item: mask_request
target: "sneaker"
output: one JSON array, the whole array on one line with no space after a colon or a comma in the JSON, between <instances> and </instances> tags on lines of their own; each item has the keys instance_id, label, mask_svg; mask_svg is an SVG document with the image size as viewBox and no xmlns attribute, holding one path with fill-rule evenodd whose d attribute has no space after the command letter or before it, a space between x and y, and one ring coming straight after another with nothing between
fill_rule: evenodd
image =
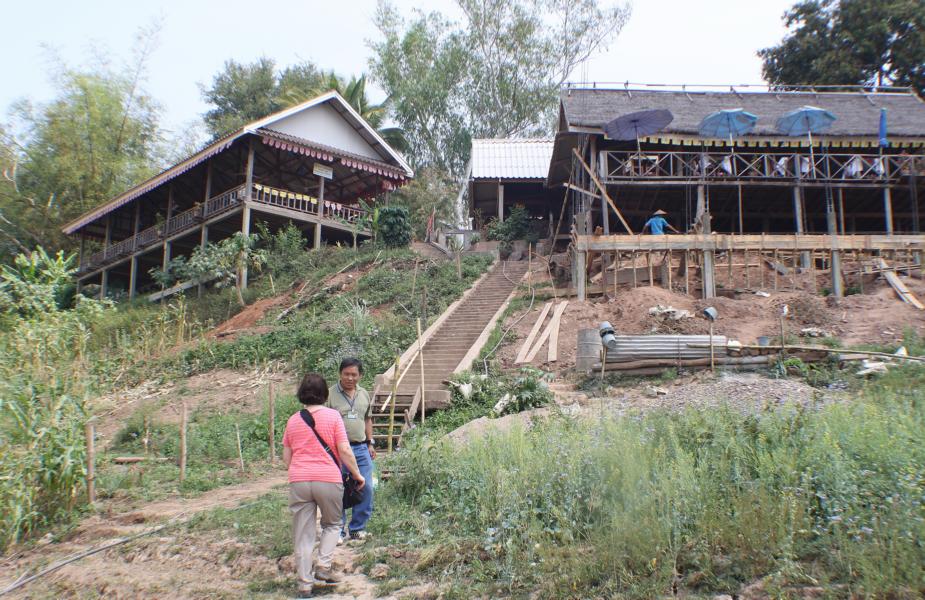
<instances>
[{"instance_id":1,"label":"sneaker","mask_svg":"<svg viewBox=\"0 0 925 600\"><path fill-rule=\"evenodd\" d=\"M316 568L314 574L316 582L335 584L342 582L343 578L341 574L336 572L330 568L328 569Z\"/></svg>"},{"instance_id":2,"label":"sneaker","mask_svg":"<svg viewBox=\"0 0 925 600\"><path fill-rule=\"evenodd\" d=\"M313 587L314 586L302 584L299 585L296 597L298 599L306 599L312 597Z\"/></svg>"},{"instance_id":3,"label":"sneaker","mask_svg":"<svg viewBox=\"0 0 925 600\"><path fill-rule=\"evenodd\" d=\"M343 545L345 541L346 537L347 536L342 533L338 538L337 543L338 546Z\"/></svg>"},{"instance_id":4,"label":"sneaker","mask_svg":"<svg viewBox=\"0 0 925 600\"><path fill-rule=\"evenodd\" d=\"M371 537L369 533L364 530L352 532L351 531L350 536L351 540L365 540Z\"/></svg>"}]
</instances>

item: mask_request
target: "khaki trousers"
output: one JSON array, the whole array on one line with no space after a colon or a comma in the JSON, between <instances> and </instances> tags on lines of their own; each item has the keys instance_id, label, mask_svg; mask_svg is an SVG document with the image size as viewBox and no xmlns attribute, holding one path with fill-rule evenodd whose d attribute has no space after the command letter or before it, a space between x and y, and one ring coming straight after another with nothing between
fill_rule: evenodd
<instances>
[{"instance_id":1,"label":"khaki trousers","mask_svg":"<svg viewBox=\"0 0 925 600\"><path fill-rule=\"evenodd\" d=\"M310 587L314 581L312 555L316 537L316 509L320 509L322 531L318 553L318 566L325 570L330 569L341 527L343 485L339 483L316 482L290 482L289 507L293 517L294 556L300 587Z\"/></svg>"}]
</instances>

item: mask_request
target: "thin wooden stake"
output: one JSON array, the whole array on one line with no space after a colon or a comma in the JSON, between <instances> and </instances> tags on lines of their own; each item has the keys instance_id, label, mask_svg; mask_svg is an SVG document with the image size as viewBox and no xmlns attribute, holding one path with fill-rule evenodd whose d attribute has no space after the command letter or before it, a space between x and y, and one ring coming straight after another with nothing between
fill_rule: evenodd
<instances>
[{"instance_id":1,"label":"thin wooden stake","mask_svg":"<svg viewBox=\"0 0 925 600\"><path fill-rule=\"evenodd\" d=\"M557 291L554 278L551 272L550 261L545 259L547 274L549 278L553 293L555 299L557 299Z\"/></svg>"},{"instance_id":2,"label":"thin wooden stake","mask_svg":"<svg viewBox=\"0 0 925 600\"><path fill-rule=\"evenodd\" d=\"M181 410L180 443L180 472L179 476L181 484L185 481L187 464L187 434L188 416L186 400L183 400Z\"/></svg>"},{"instance_id":3,"label":"thin wooden stake","mask_svg":"<svg viewBox=\"0 0 925 600\"><path fill-rule=\"evenodd\" d=\"M149 454L150 444L150 416L146 415L144 418L144 429L143 446L145 455Z\"/></svg>"},{"instance_id":4,"label":"thin wooden stake","mask_svg":"<svg viewBox=\"0 0 925 600\"><path fill-rule=\"evenodd\" d=\"M780 349L781 359L783 360L785 353L785 337L784 316L783 314L779 315L780 331Z\"/></svg>"},{"instance_id":5,"label":"thin wooden stake","mask_svg":"<svg viewBox=\"0 0 925 600\"><path fill-rule=\"evenodd\" d=\"M242 475L245 469L243 456L241 440L239 427L237 423L235 423L235 429L236 435L237 447L239 458L239 463Z\"/></svg>"},{"instance_id":6,"label":"thin wooden stake","mask_svg":"<svg viewBox=\"0 0 925 600\"><path fill-rule=\"evenodd\" d=\"M417 320L418 348L418 358L420 366L421 390L421 424L423 425L425 421L425 371L423 359L423 352L422 335L421 320L419 317ZM413 422L414 415L410 415Z\"/></svg>"},{"instance_id":7,"label":"thin wooden stake","mask_svg":"<svg viewBox=\"0 0 925 600\"><path fill-rule=\"evenodd\" d=\"M859 256L859 267L858 278L860 291L863 296L864 293L864 281L865 261L865 257L862 251Z\"/></svg>"},{"instance_id":8,"label":"thin wooden stake","mask_svg":"<svg viewBox=\"0 0 925 600\"><path fill-rule=\"evenodd\" d=\"M727 250L727 286L730 290L735 288L734 282L733 271L733 251L731 247Z\"/></svg>"},{"instance_id":9,"label":"thin wooden stake","mask_svg":"<svg viewBox=\"0 0 925 600\"><path fill-rule=\"evenodd\" d=\"M764 245L762 240L759 251L759 262L758 262L760 277L760 284L762 289L764 289L766 285L765 266L765 262ZM763 234L762 239L763 241Z\"/></svg>"},{"instance_id":10,"label":"thin wooden stake","mask_svg":"<svg viewBox=\"0 0 925 600\"><path fill-rule=\"evenodd\" d=\"M615 253L615 268L613 272L614 280L614 298L616 298L618 293L618 283L619 273L621 269L621 254L619 251Z\"/></svg>"},{"instance_id":11,"label":"thin wooden stake","mask_svg":"<svg viewBox=\"0 0 925 600\"><path fill-rule=\"evenodd\" d=\"M815 262L816 261L815 250L811 250L809 254L809 268L812 286L812 290L814 294L818 293Z\"/></svg>"},{"instance_id":12,"label":"thin wooden stake","mask_svg":"<svg viewBox=\"0 0 925 600\"><path fill-rule=\"evenodd\" d=\"M88 503L93 504L95 501L95 427L92 417L85 423L87 474L86 479Z\"/></svg>"},{"instance_id":13,"label":"thin wooden stake","mask_svg":"<svg viewBox=\"0 0 925 600\"><path fill-rule=\"evenodd\" d=\"M689 269L690 260L691 256L690 251L686 249L685 252L684 275L685 294L690 295Z\"/></svg>"},{"instance_id":14,"label":"thin wooden stake","mask_svg":"<svg viewBox=\"0 0 925 600\"><path fill-rule=\"evenodd\" d=\"M271 462L275 462L276 458L275 441L275 405L274 382L270 381L268 387L268 436L269 458Z\"/></svg>"},{"instance_id":15,"label":"thin wooden stake","mask_svg":"<svg viewBox=\"0 0 925 600\"><path fill-rule=\"evenodd\" d=\"M715 358L713 338L714 336L714 323L711 319L709 326L709 335L710 357L710 366L711 372L715 372Z\"/></svg>"},{"instance_id":16,"label":"thin wooden stake","mask_svg":"<svg viewBox=\"0 0 925 600\"><path fill-rule=\"evenodd\" d=\"M651 251L646 251L646 261L648 272L649 286L652 287L654 286L654 281L653 268L651 258Z\"/></svg>"}]
</instances>

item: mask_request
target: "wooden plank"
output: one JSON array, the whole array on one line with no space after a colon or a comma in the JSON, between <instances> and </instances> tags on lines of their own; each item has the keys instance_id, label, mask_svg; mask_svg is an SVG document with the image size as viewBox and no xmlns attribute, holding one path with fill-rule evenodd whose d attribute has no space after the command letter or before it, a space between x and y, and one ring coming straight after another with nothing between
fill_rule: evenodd
<instances>
[{"instance_id":1,"label":"wooden plank","mask_svg":"<svg viewBox=\"0 0 925 600\"><path fill-rule=\"evenodd\" d=\"M519 351L515 359L515 364L519 364L525 362L526 355L532 347L532 345L544 321L552 306L553 302L547 302Z\"/></svg>"},{"instance_id":2,"label":"wooden plank","mask_svg":"<svg viewBox=\"0 0 925 600\"><path fill-rule=\"evenodd\" d=\"M556 306L553 316L553 318L544 330L537 342L526 358L526 362L532 362L532 361L551 335L551 327L553 323L557 322L568 303L568 300L564 300Z\"/></svg>"},{"instance_id":3,"label":"wooden plank","mask_svg":"<svg viewBox=\"0 0 925 600\"><path fill-rule=\"evenodd\" d=\"M896 273L888 269L890 268L883 258L879 258L879 266L883 271L883 275L887 280L899 297L905 302L912 305L920 310L925 310L925 306L918 299L906 286L901 280Z\"/></svg>"},{"instance_id":4,"label":"wooden plank","mask_svg":"<svg viewBox=\"0 0 925 600\"><path fill-rule=\"evenodd\" d=\"M564 311L565 305L568 301L564 301L561 305L560 309L556 311L550 324L550 334L547 358L547 362L556 362L558 354L558 346L561 317Z\"/></svg>"}]
</instances>

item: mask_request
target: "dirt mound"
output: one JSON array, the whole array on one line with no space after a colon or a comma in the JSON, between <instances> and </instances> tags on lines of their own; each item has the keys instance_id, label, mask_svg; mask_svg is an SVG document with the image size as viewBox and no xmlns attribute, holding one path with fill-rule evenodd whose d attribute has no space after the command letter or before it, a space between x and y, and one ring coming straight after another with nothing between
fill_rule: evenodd
<instances>
[{"instance_id":1,"label":"dirt mound","mask_svg":"<svg viewBox=\"0 0 925 600\"><path fill-rule=\"evenodd\" d=\"M267 312L275 308L280 308L293 302L289 293L274 297L259 300L245 308L240 312L216 327L206 334L206 338L219 339L232 339L237 336L245 333L250 334L266 333L272 327L262 327L258 332L255 327L258 322L263 319Z\"/></svg>"}]
</instances>

